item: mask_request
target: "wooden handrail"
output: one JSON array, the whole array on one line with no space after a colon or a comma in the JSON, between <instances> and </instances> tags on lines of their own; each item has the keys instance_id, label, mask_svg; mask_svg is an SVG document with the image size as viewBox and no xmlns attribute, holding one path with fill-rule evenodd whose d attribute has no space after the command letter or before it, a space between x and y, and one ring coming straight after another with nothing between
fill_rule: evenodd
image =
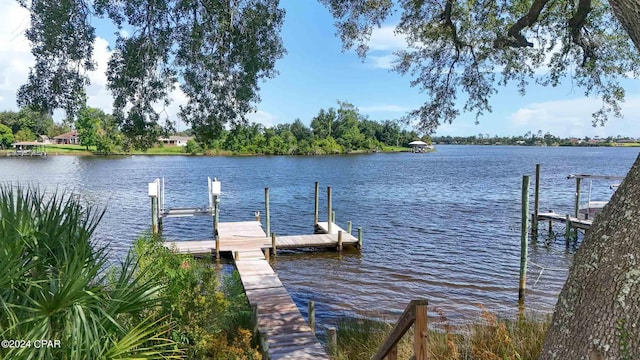
<instances>
[{"instance_id":1,"label":"wooden handrail","mask_svg":"<svg viewBox=\"0 0 640 360\"><path fill-rule=\"evenodd\" d=\"M415 322L414 349L414 355L412 359L419 360L426 360L428 352L427 308L428 303L427 300L412 300L407 306L391 332L381 347L376 355L372 357L372 360L396 360L397 356L397 344Z\"/></svg>"}]
</instances>

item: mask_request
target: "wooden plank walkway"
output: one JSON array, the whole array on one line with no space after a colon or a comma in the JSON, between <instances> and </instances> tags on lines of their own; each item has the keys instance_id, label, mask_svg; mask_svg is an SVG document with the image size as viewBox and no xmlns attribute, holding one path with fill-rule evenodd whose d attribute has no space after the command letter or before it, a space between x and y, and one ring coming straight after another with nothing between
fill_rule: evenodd
<instances>
[{"instance_id":1,"label":"wooden plank walkway","mask_svg":"<svg viewBox=\"0 0 640 360\"><path fill-rule=\"evenodd\" d=\"M567 220L565 215L560 214L556 213L551 212L547 213L538 213L538 221L551 221L555 222L566 223ZM592 226L593 220L589 220L581 219L574 217L569 216L569 219L571 227L580 229L587 230Z\"/></svg>"},{"instance_id":2,"label":"wooden plank walkway","mask_svg":"<svg viewBox=\"0 0 640 360\"><path fill-rule=\"evenodd\" d=\"M218 223L218 232L221 251L238 252L238 256L234 261L250 304L258 307L258 327L266 330L268 342L270 359L275 360L313 359L328 360L328 355L313 333L284 286L266 259L261 249L271 249L271 238L267 237L258 221ZM276 248L324 247L337 246L338 241L337 234L326 234L276 237ZM215 253L215 240L200 240L198 241L181 241L165 242L165 246L179 253L204 254ZM343 244L357 243L357 239L343 232Z\"/></svg>"}]
</instances>

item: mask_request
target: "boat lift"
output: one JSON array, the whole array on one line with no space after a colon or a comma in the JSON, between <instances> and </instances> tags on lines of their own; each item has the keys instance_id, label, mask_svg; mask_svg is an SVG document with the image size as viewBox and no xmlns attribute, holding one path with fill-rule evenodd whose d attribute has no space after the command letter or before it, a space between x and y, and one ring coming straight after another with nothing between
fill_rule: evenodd
<instances>
[{"instance_id":1,"label":"boat lift","mask_svg":"<svg viewBox=\"0 0 640 360\"><path fill-rule=\"evenodd\" d=\"M165 200L164 179L157 178L152 182L148 184L148 192L151 199L152 223L153 234L157 234L162 228L162 218L201 216L212 216L214 220L214 234L217 232L218 226L219 206L221 193L221 182L214 178L213 180L208 176L208 206L204 207L170 208L165 208Z\"/></svg>"},{"instance_id":2,"label":"boat lift","mask_svg":"<svg viewBox=\"0 0 640 360\"><path fill-rule=\"evenodd\" d=\"M575 207L574 212L574 217L578 218L582 214L585 220L591 219L605 206L608 201L591 201L592 184L593 180L602 180L623 181L624 176L597 175L585 174L571 174L566 178L571 179L576 179ZM589 179L589 184L588 199L585 205L581 206L580 202L582 179ZM610 185L610 188L615 190L619 184Z\"/></svg>"}]
</instances>

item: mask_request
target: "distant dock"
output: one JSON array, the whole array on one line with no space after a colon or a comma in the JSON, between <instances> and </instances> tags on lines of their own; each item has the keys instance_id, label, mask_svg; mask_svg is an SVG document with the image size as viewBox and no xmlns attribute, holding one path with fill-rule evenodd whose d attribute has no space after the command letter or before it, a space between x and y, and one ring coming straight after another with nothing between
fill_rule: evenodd
<instances>
[{"instance_id":1,"label":"distant dock","mask_svg":"<svg viewBox=\"0 0 640 360\"><path fill-rule=\"evenodd\" d=\"M314 234L286 236L266 235L270 232L269 189L265 189L266 224L267 232L263 231L258 212L255 221L233 222L218 222L220 191L220 182L209 179L209 207L164 209L164 180L157 179L148 185L152 204L152 223L154 232L162 231L162 218L197 216L211 216L214 224L211 239L188 241L166 241L165 246L175 252L204 256L213 256L219 259L222 253L231 253L250 305L254 311L254 325L261 339L262 350L271 359L329 359L327 353L315 336L315 320L310 318L311 325L304 319L286 289L269 263L270 258L277 256L277 249L332 248L342 252L343 246L353 246L362 249L362 230L358 227L358 237L352 236L350 221L346 231L333 222L318 222L318 183L315 184L315 195ZM331 210L331 188L327 187L329 217L333 220L335 216Z\"/></svg>"}]
</instances>

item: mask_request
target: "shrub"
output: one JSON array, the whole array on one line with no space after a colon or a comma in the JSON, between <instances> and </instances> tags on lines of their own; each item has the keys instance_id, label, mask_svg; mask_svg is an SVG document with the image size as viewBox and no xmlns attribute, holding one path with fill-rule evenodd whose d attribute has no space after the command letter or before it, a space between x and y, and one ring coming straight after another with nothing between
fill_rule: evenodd
<instances>
[{"instance_id":1,"label":"shrub","mask_svg":"<svg viewBox=\"0 0 640 360\"><path fill-rule=\"evenodd\" d=\"M107 267L108 253L105 247L98 247L91 243L91 237L104 212L83 205L78 198L67 193L46 196L36 189L7 185L0 187L0 279L0 339L47 339L59 342L59 346L34 352L34 346L19 348L0 348L0 358L13 359L96 359L121 357L182 358L181 353L168 337L170 323L163 319L145 315L146 310L157 305L161 288L152 276L136 277L141 273L133 256L129 256L120 267L109 272L112 280L108 285L104 274Z\"/></svg>"},{"instance_id":2,"label":"shrub","mask_svg":"<svg viewBox=\"0 0 640 360\"><path fill-rule=\"evenodd\" d=\"M262 359L256 347L251 345L251 333L243 328L249 328L251 315L249 306L237 273L225 277L221 284L218 280L220 273L209 263L195 259L190 255L175 254L163 246L161 239L148 236L139 239L134 246L135 252L140 260L140 267L147 274L151 274L164 286L161 294L163 299L162 306L156 310L155 316L159 318L168 317L175 323L170 337L185 350L189 359Z\"/></svg>"}]
</instances>

